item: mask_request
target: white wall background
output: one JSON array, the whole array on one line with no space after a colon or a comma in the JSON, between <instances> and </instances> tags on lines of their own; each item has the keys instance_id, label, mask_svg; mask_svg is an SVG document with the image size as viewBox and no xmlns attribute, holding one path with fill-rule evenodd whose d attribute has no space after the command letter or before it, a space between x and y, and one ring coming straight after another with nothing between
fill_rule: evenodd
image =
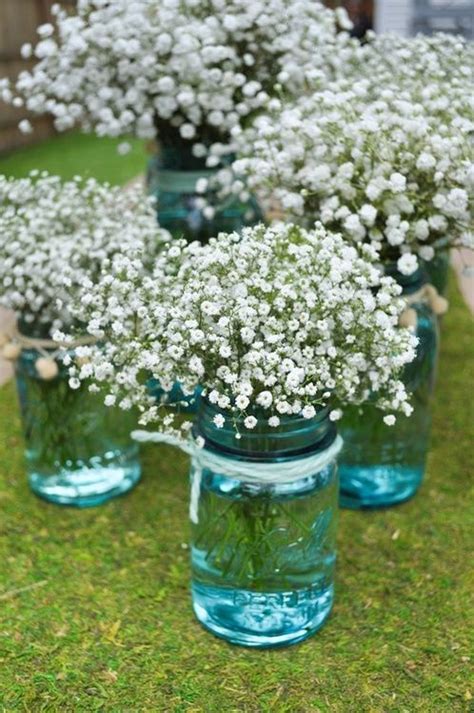
<instances>
[{"instance_id":1,"label":"white wall background","mask_svg":"<svg viewBox=\"0 0 474 713\"><path fill-rule=\"evenodd\" d=\"M432 0L429 4L435 16L437 9L442 11L439 17L431 21L431 31L463 32L472 38L474 31L474 0ZM414 6L417 0L375 0L375 18L374 23L376 32L391 32L406 36L413 33ZM459 12L463 18L463 22L459 25Z\"/></svg>"},{"instance_id":2,"label":"white wall background","mask_svg":"<svg viewBox=\"0 0 474 713\"><path fill-rule=\"evenodd\" d=\"M390 32L400 34L404 36L411 34L412 16L412 0L376 0L375 5L375 32Z\"/></svg>"}]
</instances>

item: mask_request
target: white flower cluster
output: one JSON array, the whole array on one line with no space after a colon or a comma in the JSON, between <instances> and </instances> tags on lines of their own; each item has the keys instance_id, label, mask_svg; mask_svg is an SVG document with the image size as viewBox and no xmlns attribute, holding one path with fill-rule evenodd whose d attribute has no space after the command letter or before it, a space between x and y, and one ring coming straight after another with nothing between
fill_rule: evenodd
<instances>
[{"instance_id":1,"label":"white flower cluster","mask_svg":"<svg viewBox=\"0 0 474 713\"><path fill-rule=\"evenodd\" d=\"M474 44L459 36L440 33L431 36L419 35L415 37L406 38L393 34L376 35L370 32L364 44L352 41L341 47L335 74L339 78L354 82L364 79L369 82L371 100L382 98L387 88L398 91L415 103L423 105L425 112L431 115L440 115L445 121L447 117L460 117L473 118L474 108Z\"/></svg>"},{"instance_id":2,"label":"white flower cluster","mask_svg":"<svg viewBox=\"0 0 474 713\"><path fill-rule=\"evenodd\" d=\"M4 100L25 106L32 112L53 114L57 130L66 130L77 125L109 137L132 132L142 138L154 138L160 120L179 128L182 138L199 140L208 128L216 135L224 134L244 118L264 105L277 82L295 92L300 92L307 71L319 74L324 61L320 51L322 45L329 51L340 26L351 26L344 11L333 12L315 0L115 0L78 0L76 15L54 6L55 26L47 24L38 28L40 40L36 47L25 45L22 51L24 58L34 56L38 61L32 71L21 73L16 85L17 97L5 79L0 87ZM22 129L30 130L27 121Z\"/></svg>"},{"instance_id":3,"label":"white flower cluster","mask_svg":"<svg viewBox=\"0 0 474 713\"><path fill-rule=\"evenodd\" d=\"M307 226L319 220L354 243L370 243L379 251L384 261L399 261L399 269L407 275L416 269L418 256L425 260L432 259L438 246L462 244L473 247L472 223L474 200L474 123L465 117L442 119L431 114L419 103L413 102L410 94L387 86L376 101L371 99L372 83L363 79L348 88L345 80L332 89L317 92L286 105L273 98L270 111L258 117L247 130L236 134L233 149L237 147L241 158L233 164L234 178L229 177L230 171L221 171L218 177L224 192L254 191L270 200L277 200L284 213Z\"/></svg>"},{"instance_id":4,"label":"white flower cluster","mask_svg":"<svg viewBox=\"0 0 474 713\"><path fill-rule=\"evenodd\" d=\"M168 236L167 232L159 229L156 222L156 211L151 201L144 199L141 188L126 192L119 188L80 178L67 182L45 173L32 172L30 177L23 179L13 179L0 176L0 304L14 310L21 319L28 323L48 327L51 333L57 328L66 328L71 325L70 302L84 283L96 280L115 254L133 250L141 253L143 263L152 259Z\"/></svg>"},{"instance_id":5,"label":"white flower cluster","mask_svg":"<svg viewBox=\"0 0 474 713\"><path fill-rule=\"evenodd\" d=\"M106 404L117 404L124 409L139 406L142 424L155 422L173 433L173 416L149 395L146 381L152 376L168 392L177 380L187 396L201 385L208 400L230 416L243 418L248 429L256 426L255 412L263 412L271 426L277 427L282 414L300 414L311 419L319 406L363 402L373 394L374 403L384 411L411 413L404 384L398 378L404 365L414 358L417 340L411 331L397 327L402 304L399 287L391 278L381 276L376 266L377 254L369 244L359 253L338 235L331 234L321 225L310 231L287 223L271 227L244 228L243 234L222 234L207 245L175 243L160 256L154 275L142 278L139 259L119 255L96 289L88 289L76 311L81 321L88 322L88 332L106 345L101 350L83 346L76 351L89 361L72 369L71 386L78 386L82 378L110 384ZM340 416L339 408L333 408L332 419ZM215 424L224 425L223 414Z\"/></svg>"}]
</instances>

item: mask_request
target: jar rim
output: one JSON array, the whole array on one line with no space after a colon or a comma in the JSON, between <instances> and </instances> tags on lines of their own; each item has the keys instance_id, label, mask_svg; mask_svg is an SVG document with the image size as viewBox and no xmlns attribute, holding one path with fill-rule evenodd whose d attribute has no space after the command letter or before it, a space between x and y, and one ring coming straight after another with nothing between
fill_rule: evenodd
<instances>
[{"instance_id":1,"label":"jar rim","mask_svg":"<svg viewBox=\"0 0 474 713\"><path fill-rule=\"evenodd\" d=\"M310 418L305 418L301 412L297 414L277 414L280 421L280 426L291 423L303 422L305 423L322 421L329 417L331 407L328 405L321 406L313 404L315 408L316 412L314 416ZM267 422L271 415L267 410L258 406L247 409L244 415L240 415L236 420L241 423L249 416L254 416L260 422ZM206 408L206 410L212 411L217 414L221 414L225 417L228 418L232 411L220 408L218 405L211 403L206 395L201 395L200 400L200 409Z\"/></svg>"},{"instance_id":2,"label":"jar rim","mask_svg":"<svg viewBox=\"0 0 474 713\"><path fill-rule=\"evenodd\" d=\"M284 415L278 427L271 427L268 423L268 413L257 422L255 429L247 429L243 423L244 417L239 419L242 429L236 428L234 423L229 426L216 427L212 416L220 414L229 421L228 412L212 404L203 396L193 430L194 436L204 439L204 448L234 457L257 462L298 458L320 450L324 450L331 445L337 435L336 425L329 418L329 407L321 408L312 419L305 418L301 415Z\"/></svg>"},{"instance_id":3,"label":"jar rim","mask_svg":"<svg viewBox=\"0 0 474 713\"><path fill-rule=\"evenodd\" d=\"M393 278L402 288L404 294L410 294L416 292L428 282L428 276L424 267L420 265L412 274L406 275L400 272L396 262L391 262L383 265L385 275Z\"/></svg>"},{"instance_id":4,"label":"jar rim","mask_svg":"<svg viewBox=\"0 0 474 713\"><path fill-rule=\"evenodd\" d=\"M338 435L336 427L333 425L325 436L319 441L304 448L293 450L291 452L275 451L266 452L252 451L234 449L216 444L214 441L205 438L196 428L196 426L193 427L193 435L203 437L205 441L203 448L217 454L232 456L233 459L256 463L267 462L283 462L307 457L313 453L325 451L334 443Z\"/></svg>"}]
</instances>

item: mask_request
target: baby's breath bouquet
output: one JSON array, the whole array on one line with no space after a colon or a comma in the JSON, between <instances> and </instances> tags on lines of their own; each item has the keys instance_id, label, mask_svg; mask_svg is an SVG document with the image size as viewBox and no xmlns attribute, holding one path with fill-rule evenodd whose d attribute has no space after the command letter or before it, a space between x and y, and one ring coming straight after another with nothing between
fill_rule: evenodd
<instances>
[{"instance_id":1,"label":"baby's breath bouquet","mask_svg":"<svg viewBox=\"0 0 474 713\"><path fill-rule=\"evenodd\" d=\"M388 87L375 102L371 97L371 82L363 79L350 86L344 81L333 87L289 103L273 100L271 112L259 117L250 128L235 137L241 157L234 165L234 175L221 171L223 191L254 190L269 201L276 201L284 214L307 225L319 219L330 229L340 232L353 245L370 244L379 251L384 263L397 262L401 273L410 274L417 269L418 257L430 262L438 250L457 245L473 246L472 222L474 199L474 123L466 117L432 114L420 104L413 101L410 92L395 91Z\"/></svg>"},{"instance_id":2,"label":"baby's breath bouquet","mask_svg":"<svg viewBox=\"0 0 474 713\"><path fill-rule=\"evenodd\" d=\"M95 339L105 342L105 348L82 347L80 354L90 360L73 374L73 386L88 377L109 385L108 403L117 403L123 408L139 406L142 424L157 424L172 432L171 417L161 405L149 400L146 380L151 374L167 392L179 380L185 395L193 395L199 385L203 390L203 397L220 408L215 424L242 422L245 430L256 427L255 411L259 411L272 427L278 428L281 416L301 413L311 419L317 409L333 403L332 419L339 417L339 404L364 401L370 393L376 393L376 405L385 410L410 412L404 387L398 377L404 365L414 357L414 339L408 331L397 327L401 306L400 289L390 277L380 277L375 249L369 245L363 247L361 255L339 235L329 233L321 225L311 231L284 224L267 229L262 225L244 230L242 236L222 234L207 245L178 243L163 252L152 275L143 277L132 254L112 260L109 270L95 287L89 285L75 311Z\"/></svg>"},{"instance_id":3,"label":"baby's breath bouquet","mask_svg":"<svg viewBox=\"0 0 474 713\"><path fill-rule=\"evenodd\" d=\"M36 46L24 45L22 56L38 60L32 70L21 73L14 88L3 80L3 99L38 113L52 114L57 130L67 130L77 125L102 135L114 136L131 133L143 138L154 138L158 129L160 136L206 143L223 135L265 104L278 81L292 92L300 91L307 76L321 75L324 60L319 48L329 47L335 42L339 26L351 27L343 9L334 13L315 0L254 0L206 0L202 3L191 0L80 0L74 13L53 5L54 23L37 28L40 39ZM30 126L25 120L21 127L28 132Z\"/></svg>"},{"instance_id":4,"label":"baby's breath bouquet","mask_svg":"<svg viewBox=\"0 0 474 713\"><path fill-rule=\"evenodd\" d=\"M51 337L56 329L69 330L73 320L69 305L85 281L96 282L114 255L132 250L140 254L144 265L149 265L168 236L166 232L158 228L152 200L144 199L142 189L138 187L127 191L89 179L79 178L64 183L59 177L33 171L29 178L17 179L0 176L0 304L15 312L24 329L38 336Z\"/></svg>"},{"instance_id":5,"label":"baby's breath bouquet","mask_svg":"<svg viewBox=\"0 0 474 713\"><path fill-rule=\"evenodd\" d=\"M154 275L143 279L133 254L113 260L110 270L97 287L86 292L77 308L78 319L88 323L88 332L107 346L102 350L84 346L79 352L87 362L72 369L72 386L90 378L108 389L105 403L140 408L142 423L160 432L137 431L136 438L172 442L192 455L190 516L192 524L193 601L197 617L208 628L231 641L253 646L287 643L303 639L322 625L332 605L338 487L335 460L341 444L334 425L346 403L359 403L374 394L374 405L388 412L385 423L392 424L397 412L410 413L407 393L399 377L404 366L414 358L416 340L411 332L397 327L400 310L399 287L376 268L377 254L369 244L360 252L321 225L310 231L284 224L269 228L259 226L212 239L208 245L175 243L159 259ZM149 399L147 386L150 374L168 391L177 380L186 395L202 390L196 421L178 421L166 405Z\"/></svg>"},{"instance_id":6,"label":"baby's breath bouquet","mask_svg":"<svg viewBox=\"0 0 474 713\"><path fill-rule=\"evenodd\" d=\"M128 192L89 180L76 179L63 183L59 177L33 173L30 177L23 179L0 177L0 303L16 312L18 324L10 333L1 335L2 355L15 362L17 379L25 433L30 484L39 495L53 501L79 505L93 504L126 490L137 480L139 473L134 445L130 443L128 418L113 413L103 407L103 395L90 393L86 384L77 392L68 387L68 367L77 358L76 347L91 340L71 312L71 304L81 290L96 283L115 255L132 251L141 257L140 267L144 272L169 236L157 226L154 207L138 189ZM72 337L66 353L61 350L64 344L53 339L58 328Z\"/></svg>"},{"instance_id":7,"label":"baby's breath bouquet","mask_svg":"<svg viewBox=\"0 0 474 713\"><path fill-rule=\"evenodd\" d=\"M23 46L23 57L37 60L30 71L21 72L14 86L7 80L0 80L0 98L38 114L50 113L59 132L77 126L101 136L133 135L146 139L157 139L156 150L148 163L147 180L149 192L156 196L159 222L175 236L203 242L222 231L230 232L258 222L262 213L252 197L219 201L211 190L206 196L207 206L195 189L200 177L213 173L220 159L210 156L207 169L205 159L210 143L227 142L232 127L244 125L276 94L278 83L294 96L302 92L307 83L319 83L325 75L326 56L335 53L334 47L347 41L347 33L337 33L341 26L350 27L345 11L332 12L317 0L124 0L81 0L73 12L54 5L54 23L38 27L40 39L36 46ZM21 120L20 129L29 132L32 128L28 119ZM120 153L127 153L129 146L126 140L119 145Z\"/></svg>"},{"instance_id":8,"label":"baby's breath bouquet","mask_svg":"<svg viewBox=\"0 0 474 713\"><path fill-rule=\"evenodd\" d=\"M321 75L311 83L311 90L342 88L354 90L367 103L399 99L422 108L427 115L439 118L443 121L464 119L472 122L474 111L474 101L472 90L474 79L474 48L472 42L460 36L437 33L431 36L402 37L393 33L379 34L368 32L362 44L357 38L338 37L337 54L325 55L324 80ZM282 86L282 94L286 95L286 88Z\"/></svg>"},{"instance_id":9,"label":"baby's breath bouquet","mask_svg":"<svg viewBox=\"0 0 474 713\"><path fill-rule=\"evenodd\" d=\"M371 101L385 98L393 92L397 96L401 93L413 103L423 106L425 112L443 119L449 116L453 119L461 116L472 120L474 109L474 100L472 89L474 78L474 47L472 42L460 36L437 33L431 36L402 37L392 33L386 34L368 33L363 45L353 39L342 47L333 76L355 84L362 80L368 83Z\"/></svg>"}]
</instances>

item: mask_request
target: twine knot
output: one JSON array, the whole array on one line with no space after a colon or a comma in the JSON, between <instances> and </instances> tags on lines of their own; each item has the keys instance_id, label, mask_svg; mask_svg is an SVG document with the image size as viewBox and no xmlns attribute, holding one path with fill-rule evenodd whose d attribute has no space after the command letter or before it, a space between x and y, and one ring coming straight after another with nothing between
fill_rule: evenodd
<instances>
[{"instance_id":1,"label":"twine knot","mask_svg":"<svg viewBox=\"0 0 474 713\"><path fill-rule=\"evenodd\" d=\"M322 470L335 460L343 445L342 437L337 435L332 443L323 450L290 459L284 462L275 461L263 462L256 462L244 458L236 460L199 446L193 439L183 440L170 434L137 430L132 432L131 438L141 443L157 443L175 446L192 457L192 486L189 512L191 521L196 524L199 522L199 503L201 488L202 474L207 469L225 477L236 479L242 482L257 484L277 484L294 482L315 474Z\"/></svg>"},{"instance_id":2,"label":"twine knot","mask_svg":"<svg viewBox=\"0 0 474 713\"><path fill-rule=\"evenodd\" d=\"M421 302L429 305L434 314L438 317L444 315L448 311L449 303L447 299L440 295L435 287L431 284L426 284L421 289L414 293L403 297L406 303L407 307L401 314L399 318L399 326L407 328L417 328L418 316L416 311L411 305Z\"/></svg>"},{"instance_id":3,"label":"twine knot","mask_svg":"<svg viewBox=\"0 0 474 713\"><path fill-rule=\"evenodd\" d=\"M35 362L35 367L38 377L45 381L50 381L55 379L59 373L58 357L65 349L72 350L80 346L92 345L96 342L95 338L87 336L76 339L69 342L59 342L49 339L44 339L27 336L19 332L17 327L14 327L10 333L6 332L0 332L0 355L5 359L12 362L16 362L20 357L24 350L34 350L40 355ZM87 357L80 358L82 363L86 363Z\"/></svg>"},{"instance_id":4,"label":"twine knot","mask_svg":"<svg viewBox=\"0 0 474 713\"><path fill-rule=\"evenodd\" d=\"M35 363L35 367L37 372L41 379L48 381L53 379L57 376L59 372L59 368L57 363L54 359L45 357L39 357Z\"/></svg>"}]
</instances>

